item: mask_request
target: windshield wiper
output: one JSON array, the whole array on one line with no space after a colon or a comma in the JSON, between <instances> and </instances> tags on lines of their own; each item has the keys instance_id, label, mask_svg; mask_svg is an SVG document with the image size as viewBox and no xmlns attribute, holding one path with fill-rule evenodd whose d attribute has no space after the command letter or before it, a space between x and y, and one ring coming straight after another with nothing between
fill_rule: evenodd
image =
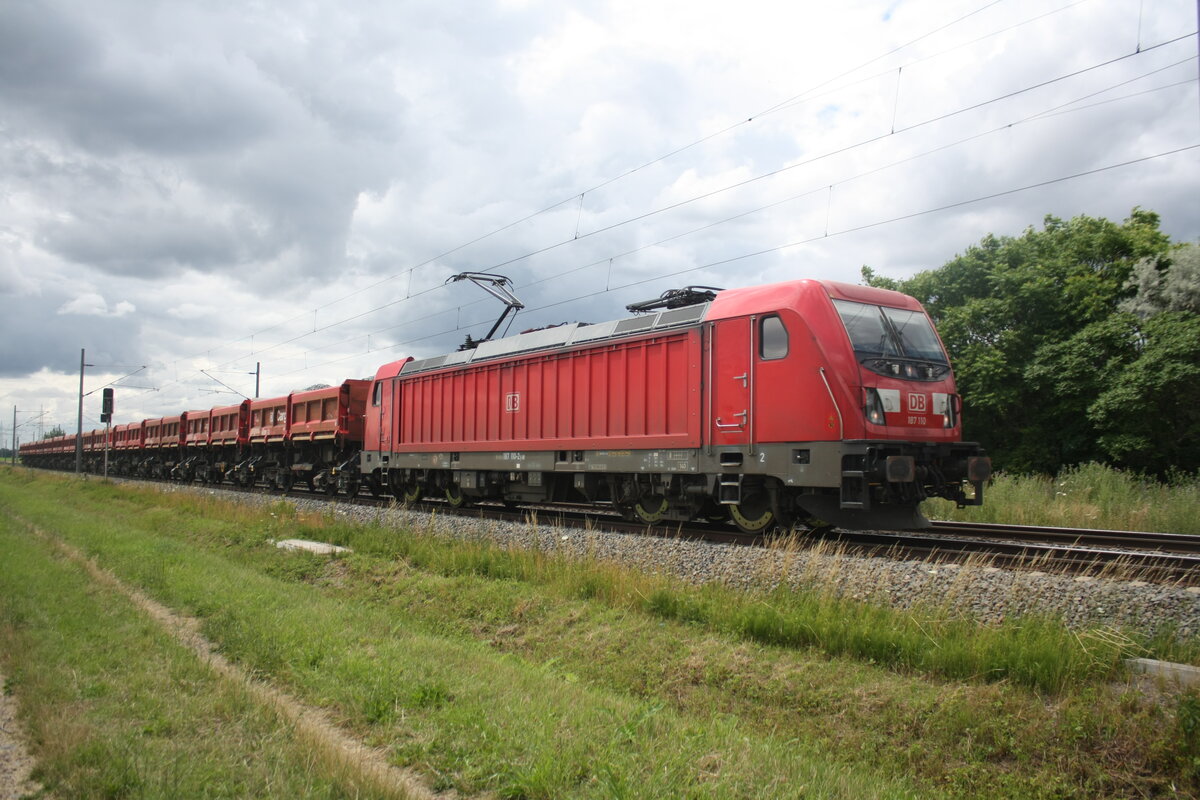
<instances>
[{"instance_id":1,"label":"windshield wiper","mask_svg":"<svg viewBox=\"0 0 1200 800\"><path fill-rule=\"evenodd\" d=\"M885 330L885 335L892 339L893 346L897 355L903 357L907 355L906 351L903 344L903 335L881 306L878 311Z\"/></svg>"}]
</instances>

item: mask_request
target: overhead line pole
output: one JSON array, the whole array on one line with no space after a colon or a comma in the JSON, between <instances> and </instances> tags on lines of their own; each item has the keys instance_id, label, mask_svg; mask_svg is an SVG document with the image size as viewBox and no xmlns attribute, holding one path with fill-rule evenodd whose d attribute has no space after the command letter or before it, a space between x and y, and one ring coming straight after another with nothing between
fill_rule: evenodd
<instances>
[{"instance_id":1,"label":"overhead line pole","mask_svg":"<svg viewBox=\"0 0 1200 800\"><path fill-rule=\"evenodd\" d=\"M85 362L85 350L81 348L79 390L77 420L77 430L75 448L76 453L75 464L75 472L78 476L82 470L82 428L84 376Z\"/></svg>"}]
</instances>

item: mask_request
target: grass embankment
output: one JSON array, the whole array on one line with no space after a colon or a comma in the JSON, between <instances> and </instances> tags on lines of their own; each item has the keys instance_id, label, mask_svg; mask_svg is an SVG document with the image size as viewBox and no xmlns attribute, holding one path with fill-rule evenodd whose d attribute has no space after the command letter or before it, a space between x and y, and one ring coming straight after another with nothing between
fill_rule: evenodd
<instances>
[{"instance_id":1,"label":"grass embankment","mask_svg":"<svg viewBox=\"0 0 1200 800\"><path fill-rule=\"evenodd\" d=\"M511 797L795 796L834 797L1084 797L1194 791L1198 705L1192 696L1161 705L1106 684L1123 652L1110 636L1075 637L1044 621L980 630L937 614L903 615L839 601L818 592L755 596L684 586L599 564L573 563L492 546L448 543L415 533L345 525L323 517L299 519L285 502L267 513L203 497L0 472L0 508L79 547L122 578L173 608L195 616L225 656L314 706L329 708L352 732L430 777L433 785ZM4 570L0 615L6 639L1 666L12 674L99 672L110 682L141 669L122 644L111 662L92 664L94 645L56 654L36 643L107 635L100 621L31 615L48 580L28 566L55 560L17 524L5 521L0 548L28 550L21 570ZM93 779L78 754L105 741L123 742L136 779L125 796L154 796L178 766L139 725L143 714L124 714L133 697L114 708L94 710L112 729L76 737L63 756L53 757L54 726L36 722L41 778L55 788ZM173 703L175 678L162 685L130 680L128 692L179 711L175 734L223 741L230 737L210 732L212 708ZM71 719L91 704L79 681L63 679L54 692L17 688L37 720ZM354 555L334 560L276 550L268 541L292 535L351 545ZM92 589L88 603L107 613L131 613L121 600Z\"/></svg>"},{"instance_id":2,"label":"grass embankment","mask_svg":"<svg viewBox=\"0 0 1200 800\"><path fill-rule=\"evenodd\" d=\"M28 730L36 742L37 776L61 798L186 797L400 797L394 792L372 790L370 783L299 738L273 706L259 702L245 688L224 680L149 620L117 591L97 584L77 565L67 561L51 542L35 537L4 513L0 518L0 666L8 677L3 691L20 697Z\"/></svg>"},{"instance_id":3,"label":"grass embankment","mask_svg":"<svg viewBox=\"0 0 1200 800\"><path fill-rule=\"evenodd\" d=\"M922 508L930 518L962 521L1200 534L1200 475L1178 475L1165 482L1093 463L1066 470L1057 477L998 474L985 491L984 506L956 509L952 503L942 500L927 501Z\"/></svg>"}]
</instances>

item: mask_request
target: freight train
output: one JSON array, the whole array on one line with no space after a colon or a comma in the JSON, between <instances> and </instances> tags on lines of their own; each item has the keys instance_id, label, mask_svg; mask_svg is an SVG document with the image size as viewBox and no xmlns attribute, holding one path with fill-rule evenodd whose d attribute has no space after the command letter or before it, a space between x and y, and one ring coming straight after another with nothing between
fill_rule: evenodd
<instances>
[{"instance_id":1,"label":"freight train","mask_svg":"<svg viewBox=\"0 0 1200 800\"><path fill-rule=\"evenodd\" d=\"M797 524L865 528L919 528L927 524L918 507L924 498L942 497L963 505L980 505L992 464L978 444L962 441L961 404L946 351L919 302L898 292L821 280L800 280L723 291L689 287L631 307L636 315L598 324L570 323L465 345L456 352L425 359L403 358L381 366L373 379L117 426L108 439L109 470L121 474L288 488L299 482L330 494L369 491L411 502L433 495L456 507L478 502L595 504L649 524L672 520L723 519L750 533ZM19 452L26 465L73 468L75 435L23 445ZM87 469L99 470L105 450L105 430L81 436Z\"/></svg>"}]
</instances>

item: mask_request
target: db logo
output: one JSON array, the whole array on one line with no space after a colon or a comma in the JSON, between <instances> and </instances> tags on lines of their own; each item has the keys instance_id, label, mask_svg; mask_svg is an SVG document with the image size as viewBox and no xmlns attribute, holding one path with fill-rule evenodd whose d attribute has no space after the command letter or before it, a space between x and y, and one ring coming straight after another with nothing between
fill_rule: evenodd
<instances>
[{"instance_id":1,"label":"db logo","mask_svg":"<svg viewBox=\"0 0 1200 800\"><path fill-rule=\"evenodd\" d=\"M505 408L506 412L511 413L519 412L520 408L520 393L508 393L505 397Z\"/></svg>"},{"instance_id":2,"label":"db logo","mask_svg":"<svg viewBox=\"0 0 1200 800\"><path fill-rule=\"evenodd\" d=\"M927 413L928 396L922 393L908 393L908 411L911 413Z\"/></svg>"}]
</instances>

